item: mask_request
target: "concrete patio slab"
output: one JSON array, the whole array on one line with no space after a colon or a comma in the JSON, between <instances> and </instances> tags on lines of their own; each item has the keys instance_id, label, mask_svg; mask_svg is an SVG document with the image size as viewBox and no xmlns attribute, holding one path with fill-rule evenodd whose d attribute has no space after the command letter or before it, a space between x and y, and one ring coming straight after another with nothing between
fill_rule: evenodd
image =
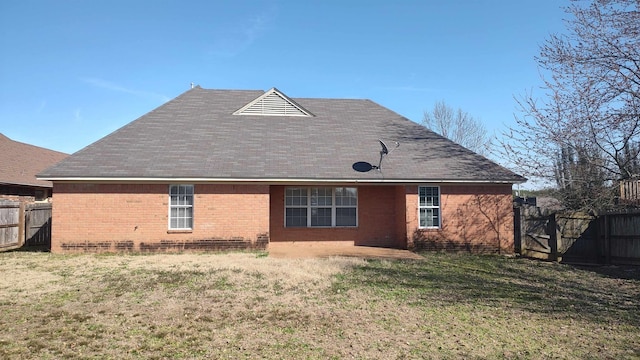
<instances>
[{"instance_id":1,"label":"concrete patio slab","mask_svg":"<svg viewBox=\"0 0 640 360\"><path fill-rule=\"evenodd\" d=\"M368 258L385 259L400 259L425 260L422 256L407 250L396 249L376 247L356 246L351 242L273 242L269 244L268 250L269 256L277 258L303 258L326 257L339 256Z\"/></svg>"}]
</instances>

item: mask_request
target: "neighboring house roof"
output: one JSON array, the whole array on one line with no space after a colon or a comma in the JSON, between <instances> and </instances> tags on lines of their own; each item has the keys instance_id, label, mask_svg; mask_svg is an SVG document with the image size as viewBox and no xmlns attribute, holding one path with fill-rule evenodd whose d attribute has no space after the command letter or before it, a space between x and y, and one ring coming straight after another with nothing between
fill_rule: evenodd
<instances>
[{"instance_id":1,"label":"neighboring house roof","mask_svg":"<svg viewBox=\"0 0 640 360\"><path fill-rule=\"evenodd\" d=\"M6 184L27 186L46 187L51 188L53 184L49 181L41 180L36 179L36 174L67 157L67 154L35 146L15 141L0 133L0 184Z\"/></svg>"},{"instance_id":2,"label":"neighboring house roof","mask_svg":"<svg viewBox=\"0 0 640 360\"><path fill-rule=\"evenodd\" d=\"M325 181L330 182L500 182L507 183L524 182L524 178L390 110L369 100L306 98L289 98L274 88L268 91L210 90L196 87L72 155L60 163L38 174L40 178L54 180L260 181L283 182ZM358 172L353 169L354 163L364 161L377 166L380 156L379 138L390 144L398 141L400 146L384 158L381 171Z\"/></svg>"}]
</instances>

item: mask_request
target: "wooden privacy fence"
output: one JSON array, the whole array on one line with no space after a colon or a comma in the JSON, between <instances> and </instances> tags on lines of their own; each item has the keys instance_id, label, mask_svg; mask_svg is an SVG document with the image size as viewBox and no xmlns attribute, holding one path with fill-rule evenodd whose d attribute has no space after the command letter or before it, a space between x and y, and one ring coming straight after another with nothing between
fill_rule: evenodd
<instances>
[{"instance_id":1,"label":"wooden privacy fence","mask_svg":"<svg viewBox=\"0 0 640 360\"><path fill-rule=\"evenodd\" d=\"M583 213L573 212L543 213L539 208L531 207L517 207L515 211L515 238L516 252L524 256L548 260L581 263L616 264L640 264L640 211L628 212L605 213L595 216Z\"/></svg>"},{"instance_id":2,"label":"wooden privacy fence","mask_svg":"<svg viewBox=\"0 0 640 360\"><path fill-rule=\"evenodd\" d=\"M51 204L26 204L18 202L8 201L0 201L0 251L6 251L23 247L24 246L38 246L49 247L51 240Z\"/></svg>"},{"instance_id":3,"label":"wooden privacy fence","mask_svg":"<svg viewBox=\"0 0 640 360\"><path fill-rule=\"evenodd\" d=\"M620 182L620 199L621 203L631 205L640 205L640 180L624 180Z\"/></svg>"}]
</instances>

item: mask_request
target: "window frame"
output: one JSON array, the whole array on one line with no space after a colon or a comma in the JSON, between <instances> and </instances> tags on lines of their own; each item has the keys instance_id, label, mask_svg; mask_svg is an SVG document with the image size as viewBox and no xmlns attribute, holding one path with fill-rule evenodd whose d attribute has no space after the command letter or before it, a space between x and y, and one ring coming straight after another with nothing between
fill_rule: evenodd
<instances>
[{"instance_id":1,"label":"window frame","mask_svg":"<svg viewBox=\"0 0 640 360\"><path fill-rule=\"evenodd\" d=\"M283 223L284 227L292 229L297 228L357 228L359 223L358 214L358 187L342 186L333 187L329 186L308 187L304 186L291 186L285 187L284 194L284 216ZM287 209L306 209L306 226L295 226L287 225ZM312 225L313 216L313 209L326 209L330 207L331 215L331 225ZM355 225L337 225L337 209L355 209ZM336 196L337 189L351 189L355 190L355 205L348 204L348 205L343 204L337 205ZM325 190L330 188L331 192L331 204L313 204L312 199L312 194L314 189L318 190L321 189ZM302 205L300 204L287 204L287 193L289 189L304 190L306 193L306 203Z\"/></svg>"},{"instance_id":2,"label":"window frame","mask_svg":"<svg viewBox=\"0 0 640 360\"><path fill-rule=\"evenodd\" d=\"M441 196L441 191L440 186L432 185L419 185L417 193L418 197L417 201L418 223L418 229L441 229L442 219ZM430 188L437 189L437 205L422 205L421 198L421 188ZM421 214L423 209L437 209L438 213L437 219L438 221L437 225L426 226L422 226L422 221ZM433 215L432 218L433 221Z\"/></svg>"},{"instance_id":3,"label":"window frame","mask_svg":"<svg viewBox=\"0 0 640 360\"><path fill-rule=\"evenodd\" d=\"M195 224L195 186L192 184L170 184L168 188L168 222L167 226L169 231L193 231ZM191 209L191 221L190 227L172 227L172 220L173 218L171 213L173 208L178 209ZM178 186L178 190L177 197L182 195L191 199L190 204L172 204L172 195L173 197L172 189ZM180 194L180 188L183 187L190 188L190 193ZM189 217L180 217L178 215L175 219L186 219Z\"/></svg>"}]
</instances>

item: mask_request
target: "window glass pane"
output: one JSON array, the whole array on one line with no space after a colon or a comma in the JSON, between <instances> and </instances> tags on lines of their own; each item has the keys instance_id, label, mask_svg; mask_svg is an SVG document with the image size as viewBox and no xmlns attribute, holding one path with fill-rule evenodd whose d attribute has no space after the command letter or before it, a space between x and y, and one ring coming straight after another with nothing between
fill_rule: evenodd
<instances>
[{"instance_id":1,"label":"window glass pane","mask_svg":"<svg viewBox=\"0 0 640 360\"><path fill-rule=\"evenodd\" d=\"M307 188L287 188L285 192L285 204L288 206L307 206Z\"/></svg>"},{"instance_id":2,"label":"window glass pane","mask_svg":"<svg viewBox=\"0 0 640 360\"><path fill-rule=\"evenodd\" d=\"M311 208L311 226L331 226L331 208Z\"/></svg>"},{"instance_id":3,"label":"window glass pane","mask_svg":"<svg viewBox=\"0 0 640 360\"><path fill-rule=\"evenodd\" d=\"M190 218L186 218L185 221L185 228L192 228L193 226L193 220L190 216Z\"/></svg>"},{"instance_id":4,"label":"window glass pane","mask_svg":"<svg viewBox=\"0 0 640 360\"><path fill-rule=\"evenodd\" d=\"M427 206L427 199L426 201L427 196L427 192L426 187L420 187L419 190L419 206Z\"/></svg>"},{"instance_id":5,"label":"window glass pane","mask_svg":"<svg viewBox=\"0 0 640 360\"><path fill-rule=\"evenodd\" d=\"M430 226L430 218L428 219L429 214L428 213L430 209L420 209L420 227L426 227Z\"/></svg>"},{"instance_id":6,"label":"window glass pane","mask_svg":"<svg viewBox=\"0 0 640 360\"><path fill-rule=\"evenodd\" d=\"M299 206L306 206L307 202L307 198L306 193L303 197L303 195L297 196L290 198L290 205Z\"/></svg>"},{"instance_id":7,"label":"window glass pane","mask_svg":"<svg viewBox=\"0 0 640 360\"><path fill-rule=\"evenodd\" d=\"M432 222L432 226L437 227L439 226L439 210L438 208L434 208L432 214L433 218Z\"/></svg>"},{"instance_id":8,"label":"window glass pane","mask_svg":"<svg viewBox=\"0 0 640 360\"><path fill-rule=\"evenodd\" d=\"M336 206L357 206L357 188L336 188Z\"/></svg>"},{"instance_id":9,"label":"window glass pane","mask_svg":"<svg viewBox=\"0 0 640 360\"><path fill-rule=\"evenodd\" d=\"M311 188L311 206L328 206L332 205L332 188Z\"/></svg>"},{"instance_id":10,"label":"window glass pane","mask_svg":"<svg viewBox=\"0 0 640 360\"><path fill-rule=\"evenodd\" d=\"M170 221L170 228L177 228L177 218L172 217Z\"/></svg>"},{"instance_id":11,"label":"window glass pane","mask_svg":"<svg viewBox=\"0 0 640 360\"><path fill-rule=\"evenodd\" d=\"M419 187L419 206L439 206L439 189L436 187Z\"/></svg>"},{"instance_id":12,"label":"window glass pane","mask_svg":"<svg viewBox=\"0 0 640 360\"><path fill-rule=\"evenodd\" d=\"M420 227L439 227L439 209L435 208L424 208L420 210Z\"/></svg>"},{"instance_id":13,"label":"window glass pane","mask_svg":"<svg viewBox=\"0 0 640 360\"><path fill-rule=\"evenodd\" d=\"M178 186L173 185L171 186L170 187L170 194L173 195L177 195L178 193Z\"/></svg>"},{"instance_id":14,"label":"window glass pane","mask_svg":"<svg viewBox=\"0 0 640 360\"><path fill-rule=\"evenodd\" d=\"M286 208L285 221L285 227L307 227L307 208Z\"/></svg>"},{"instance_id":15,"label":"window glass pane","mask_svg":"<svg viewBox=\"0 0 640 360\"><path fill-rule=\"evenodd\" d=\"M336 226L356 226L356 208L336 208Z\"/></svg>"},{"instance_id":16,"label":"window glass pane","mask_svg":"<svg viewBox=\"0 0 640 360\"><path fill-rule=\"evenodd\" d=\"M343 205L343 201L342 188L336 188L335 191L335 202L336 206L341 206Z\"/></svg>"}]
</instances>

